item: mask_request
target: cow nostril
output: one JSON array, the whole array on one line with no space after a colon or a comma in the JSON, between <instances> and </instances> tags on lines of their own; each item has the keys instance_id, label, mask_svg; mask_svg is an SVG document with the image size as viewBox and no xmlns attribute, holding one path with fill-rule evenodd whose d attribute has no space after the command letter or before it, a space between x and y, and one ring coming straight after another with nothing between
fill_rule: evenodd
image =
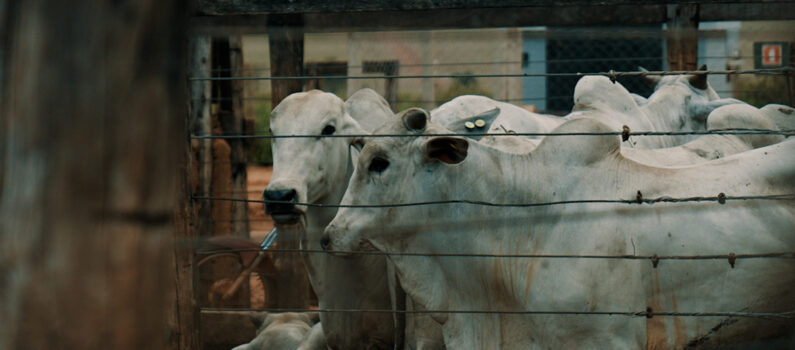
<instances>
[{"instance_id":1,"label":"cow nostril","mask_svg":"<svg viewBox=\"0 0 795 350\"><path fill-rule=\"evenodd\" d=\"M321 248L324 250L326 250L330 242L330 236L326 233L321 237L320 242Z\"/></svg>"},{"instance_id":2,"label":"cow nostril","mask_svg":"<svg viewBox=\"0 0 795 350\"><path fill-rule=\"evenodd\" d=\"M290 189L286 195L284 196L282 200L289 201L295 201L297 196L297 192L294 189Z\"/></svg>"},{"instance_id":3,"label":"cow nostril","mask_svg":"<svg viewBox=\"0 0 795 350\"><path fill-rule=\"evenodd\" d=\"M266 200L275 201L295 201L297 194L296 190L292 189L288 189L284 190L265 190L262 197Z\"/></svg>"}]
</instances>

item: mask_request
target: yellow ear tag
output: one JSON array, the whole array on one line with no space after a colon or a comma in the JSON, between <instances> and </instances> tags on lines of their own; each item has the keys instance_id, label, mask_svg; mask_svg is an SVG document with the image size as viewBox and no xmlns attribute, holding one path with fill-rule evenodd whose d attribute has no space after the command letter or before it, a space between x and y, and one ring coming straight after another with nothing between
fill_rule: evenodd
<instances>
[{"instance_id":1,"label":"yellow ear tag","mask_svg":"<svg viewBox=\"0 0 795 350\"><path fill-rule=\"evenodd\" d=\"M467 121L464 125L466 128L467 129L471 130L475 128L475 124L471 122Z\"/></svg>"},{"instance_id":2,"label":"yellow ear tag","mask_svg":"<svg viewBox=\"0 0 795 350\"><path fill-rule=\"evenodd\" d=\"M477 128L481 128L485 127L486 124L484 120L480 119L479 119L475 121L475 125Z\"/></svg>"}]
</instances>

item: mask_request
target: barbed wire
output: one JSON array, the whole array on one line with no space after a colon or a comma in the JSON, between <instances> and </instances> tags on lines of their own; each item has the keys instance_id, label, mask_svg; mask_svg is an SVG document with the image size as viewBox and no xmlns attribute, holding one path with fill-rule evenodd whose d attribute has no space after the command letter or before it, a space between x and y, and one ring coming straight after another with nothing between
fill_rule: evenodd
<instances>
[{"instance_id":1,"label":"barbed wire","mask_svg":"<svg viewBox=\"0 0 795 350\"><path fill-rule=\"evenodd\" d=\"M724 254L676 255L659 255L655 254L649 255L622 254L616 255L592 254L504 254L480 253L444 253L422 252L387 252L375 250L333 250L290 248L268 248L268 252L292 254L333 254L375 256L437 257L486 258L557 259L582 259L605 260L648 260L656 267L659 262L666 260L729 260L732 267L735 260L752 259L795 259L795 251L787 252L753 253L743 254L728 253ZM236 248L234 249L217 249L196 251L195 255L209 255L227 253L260 252L260 249L246 248Z\"/></svg>"},{"instance_id":2,"label":"barbed wire","mask_svg":"<svg viewBox=\"0 0 795 350\"><path fill-rule=\"evenodd\" d=\"M554 59L540 60L486 61L436 62L432 63L400 63L399 68L410 67L427 67L448 66L471 65L497 65L518 64L527 63L531 64L536 63L559 63L582 62L628 61L655 61L662 62L664 58L659 56L645 56L643 57L615 57L593 58ZM236 69L232 68L214 68L210 72L230 72L253 71L270 71L270 66L262 67L240 68ZM738 58L734 56L701 56L700 59ZM347 68L364 68L364 65L356 64L358 65L347 65ZM310 66L314 63L326 63L322 61L316 62L305 62L305 67ZM744 56L747 58L753 58L753 56ZM380 65L376 63L375 66Z\"/></svg>"},{"instance_id":3,"label":"barbed wire","mask_svg":"<svg viewBox=\"0 0 795 350\"><path fill-rule=\"evenodd\" d=\"M572 99L573 95L561 95L559 96L541 96L517 98L507 98L499 99L499 101L504 102L542 101L549 100ZM211 102L216 102L238 100L270 101L272 97L268 96L223 96L221 97L213 97L208 100ZM757 94L770 93L766 91L752 90L716 90L716 93L721 94L729 94L733 95L739 93L748 93ZM394 104L405 103L426 103L441 104L450 101L444 100L396 100L389 103L396 103ZM203 96L199 96L193 100L200 100L206 97Z\"/></svg>"},{"instance_id":4,"label":"barbed wire","mask_svg":"<svg viewBox=\"0 0 795 350\"><path fill-rule=\"evenodd\" d=\"M268 200L258 200L238 198L200 196L190 196L194 200L211 200L241 202L269 204L284 204L323 208L390 208L450 204L465 204L496 207L536 207L560 205L575 204L644 204L667 203L700 202L716 202L723 204L727 201L766 200L795 200L795 194L758 195L750 196L727 196L722 192L715 196L699 196L675 198L665 196L654 198L643 198L639 190L636 199L594 199L572 200L532 203L498 203L483 201L462 199L403 203L377 204L330 204Z\"/></svg>"},{"instance_id":5,"label":"barbed wire","mask_svg":"<svg viewBox=\"0 0 795 350\"><path fill-rule=\"evenodd\" d=\"M399 68L448 66L469 65L497 65L520 64L524 63L531 64L591 62L620 61L655 61L662 62L665 57L657 56L641 56L637 57L608 57L586 58L557 59L533 60L534 59L523 61L519 60L507 61L481 61L445 62L423 63L399 63ZM262 67L236 68L215 68L211 69L211 73L234 72L244 72L269 71L272 69L268 66ZM723 55L725 56L700 56L696 59L730 59L734 60L751 59L755 57L750 55L742 56ZM363 68L363 65L348 65L347 68ZM314 63L324 63L323 61L313 62L306 62L305 67Z\"/></svg>"},{"instance_id":6,"label":"barbed wire","mask_svg":"<svg viewBox=\"0 0 795 350\"><path fill-rule=\"evenodd\" d=\"M337 313L390 313L413 314L495 314L518 315L545 315L578 316L618 316L651 318L656 317L732 317L774 319L790 319L795 318L795 311L775 312L690 312L668 311L655 311L650 308L642 311L558 311L524 310L520 311L500 310L410 310L376 309L347 309L325 308L321 309L303 308L269 308L261 309L239 308L213 308L201 307L200 312L236 313L265 312L279 313L284 312L314 312Z\"/></svg>"},{"instance_id":7,"label":"barbed wire","mask_svg":"<svg viewBox=\"0 0 795 350\"><path fill-rule=\"evenodd\" d=\"M682 75L687 74L711 74L730 75L763 74L783 75L792 74L793 67L785 67L781 68L740 70L717 70L695 71L686 70L680 71L620 71L573 73L511 73L489 74L432 74L410 75L337 75L310 75L288 76L270 76L266 77L250 76L224 77L188 77L192 81L216 81L239 80L302 80L325 79L418 79L441 78L510 78L533 77L573 77L596 76L605 76L614 81L617 77Z\"/></svg>"},{"instance_id":8,"label":"barbed wire","mask_svg":"<svg viewBox=\"0 0 795 350\"><path fill-rule=\"evenodd\" d=\"M737 128L731 129L688 131L631 131L627 133L623 131L599 132L525 132L503 133L447 133L425 134L351 134L311 135L307 134L277 135L258 134L246 135L235 134L219 135L191 135L191 139L270 139L293 138L386 138L409 137L475 137L494 136L498 137L513 136L625 136L670 136L693 135L774 135L791 136L795 135L795 129L778 130L766 129L744 129Z\"/></svg>"}]
</instances>

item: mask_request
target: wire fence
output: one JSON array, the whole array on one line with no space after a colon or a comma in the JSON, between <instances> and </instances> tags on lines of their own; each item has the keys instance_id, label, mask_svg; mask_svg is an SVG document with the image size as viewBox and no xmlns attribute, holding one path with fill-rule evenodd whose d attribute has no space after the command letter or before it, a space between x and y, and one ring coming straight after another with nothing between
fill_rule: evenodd
<instances>
[{"instance_id":1,"label":"wire fence","mask_svg":"<svg viewBox=\"0 0 795 350\"><path fill-rule=\"evenodd\" d=\"M212 69L210 76L191 76L188 80L196 82L253 81L312 81L420 79L450 79L462 81L479 78L579 78L587 76L604 76L615 82L620 78L693 74L724 75L728 77L745 75L758 76L781 76L789 79L795 75L793 67L758 69L730 69L698 71L632 70L588 72L485 72L476 68L477 73L466 72L443 74L430 69L435 67L486 66L513 66L528 64L619 62L630 63L646 60L660 60L659 55L621 58L561 58L510 60L496 60L492 62L430 62L400 63L400 69L423 74L368 74L363 71L373 65L361 64L346 65L344 74L306 74L291 76L270 76L244 73L270 72L270 67L235 69ZM464 199L403 203L369 204L331 204L238 198L234 196L256 194L260 191L230 191L210 194L192 194L190 200L266 204L282 204L323 208L389 208L443 205L473 205L491 207L541 207L583 204L632 205L653 205L665 203L714 203L720 205L735 201L795 201L795 193L764 195L732 196L722 192L715 195L683 197L662 196L647 199L639 190L634 198L614 199L585 199L530 203L502 203ZM795 251L786 251L755 253L729 252L718 254L673 255L669 254L506 254L451 252L389 252L370 250L355 250L291 249L276 247L269 248L267 252L282 254L326 254L483 259L544 259L621 260L650 262L655 269L661 261L726 261L733 269L737 260L763 259L795 260ZM313 309L269 308L263 309L201 308L202 312L250 312L255 311L284 312L371 313L433 314L485 314L528 315L656 317L709 317L752 318L772 320L787 320L795 318L795 311L769 312L722 311L687 312L647 309L638 311L527 310L422 310L348 309ZM272 135L262 132L250 134L189 135L193 139L271 139L294 138L391 138L453 136L473 137L492 136L496 137L515 136L620 136L626 141L629 136L730 135L769 135L794 136L795 130L737 129L698 131L632 131L627 129L615 132L537 133L532 132L512 133L375 134L323 135L294 134L290 135ZM539 97L505 97L496 99L506 102L524 102L571 99L571 95L548 95ZM270 96L214 96L208 101L217 102L235 100L270 101ZM391 99L389 103L438 104L447 100L404 97ZM208 249L195 251L196 255L209 255L227 253L262 252L257 249ZM700 58L727 59L753 58L753 56L728 55L724 56L703 56ZM756 93L751 89L730 89L718 93ZM248 218L249 222L268 219ZM228 77L218 73L235 73Z\"/></svg>"},{"instance_id":2,"label":"wire fence","mask_svg":"<svg viewBox=\"0 0 795 350\"><path fill-rule=\"evenodd\" d=\"M617 61L661 60L661 56L641 56L637 57L610 57L588 58L555 59L535 60L492 61L468 61L446 62L420 63L404 63L399 66L407 68L414 67L443 67L448 66L457 67L461 66L492 65L504 65L531 64L535 63L540 64L552 63L593 62ZM270 72L271 68L267 66L254 68L253 67L236 69L228 68L215 68L211 69L211 73L231 73L250 72ZM717 56L704 56L698 57L702 59L754 59L754 56L727 55ZM348 68L364 68L366 65L347 65Z\"/></svg>"},{"instance_id":3,"label":"wire fence","mask_svg":"<svg viewBox=\"0 0 795 350\"><path fill-rule=\"evenodd\" d=\"M506 98L500 99L500 101L512 103L517 102L524 102L550 100L564 100L571 99L572 95L562 95L560 96L530 97L522 98ZM271 98L270 96L259 97L253 96L240 96L234 97L228 96L226 97L214 97L209 99L210 102L216 102L240 100L245 101L266 101L270 102ZM393 102L397 104L430 104L439 105L449 101L441 100L403 100L399 99ZM741 94L747 94L764 93L763 91L753 90L716 90L716 93L722 95L726 94L730 95Z\"/></svg>"},{"instance_id":4,"label":"wire fence","mask_svg":"<svg viewBox=\"0 0 795 350\"><path fill-rule=\"evenodd\" d=\"M417 134L338 134L326 135L304 134L278 135L263 134L257 135L192 135L191 138L196 139L276 139L299 138L400 138L409 137L413 138L432 137L476 137L491 136L495 137L538 136L619 136L625 137L636 136L672 136L695 135L774 135L791 136L795 135L795 130L751 129L724 129L722 130L688 131L639 131L591 132L523 132L497 133L439 133ZM626 125L624 130L629 130Z\"/></svg>"},{"instance_id":5,"label":"wire fence","mask_svg":"<svg viewBox=\"0 0 795 350\"><path fill-rule=\"evenodd\" d=\"M258 312L315 312L338 313L385 313L408 314L489 314L534 316L543 315L572 316L618 316L651 318L656 317L723 317L756 318L779 320L795 318L795 311L779 312L691 312L665 311L656 311L650 308L642 311L566 311L552 310L548 311L538 310L517 311L503 310L402 310L380 309L344 309L320 308L316 309L284 308L251 309L247 308L201 308L201 312L212 313L222 313L237 312L241 313Z\"/></svg>"},{"instance_id":6,"label":"wire fence","mask_svg":"<svg viewBox=\"0 0 795 350\"><path fill-rule=\"evenodd\" d=\"M217 77L188 77L192 81L223 81L246 80L302 80L325 79L416 79L443 78L516 78L539 77L568 77L579 78L587 76L604 76L609 78L613 81L620 77L632 77L704 74L742 75L751 74L786 75L792 74L794 67L785 67L781 68L737 70L711 70L657 71L613 71L590 73L517 73L495 74L444 74L412 75L310 75L284 76L239 76Z\"/></svg>"},{"instance_id":7,"label":"wire fence","mask_svg":"<svg viewBox=\"0 0 795 350\"><path fill-rule=\"evenodd\" d=\"M401 252L388 252L373 250L342 250L269 248L268 252L291 254L339 254L343 255L421 257L482 258L539 259L582 259L605 260L645 260L651 262L655 269L661 261L670 260L726 260L732 268L737 260L752 259L795 259L795 252L741 253L686 255L642 255L620 254L615 255L593 254L504 254L470 253ZM237 253L248 252L258 252L263 251L258 249L241 248L239 249L218 249L197 251L196 255L209 255L233 252Z\"/></svg>"},{"instance_id":8,"label":"wire fence","mask_svg":"<svg viewBox=\"0 0 795 350\"><path fill-rule=\"evenodd\" d=\"M194 200L211 200L269 204L284 204L323 208L390 208L452 204L464 204L495 207L539 207L572 204L645 204L668 203L703 202L716 202L724 205L727 201L772 200L795 200L795 194L784 194L749 196L728 196L723 193L713 196L698 196L682 198L674 198L665 196L654 198L643 198L639 190L635 199L589 199L531 203L499 203L464 199L405 203L375 204L360 204L356 205L346 204L331 204L269 200L256 200L239 198L195 196L190 198Z\"/></svg>"}]
</instances>

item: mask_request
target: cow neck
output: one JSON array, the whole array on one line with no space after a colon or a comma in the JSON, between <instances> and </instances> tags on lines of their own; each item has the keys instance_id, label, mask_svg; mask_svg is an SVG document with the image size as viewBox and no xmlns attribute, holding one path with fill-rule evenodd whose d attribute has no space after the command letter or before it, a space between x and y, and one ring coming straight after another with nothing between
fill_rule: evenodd
<instances>
[{"instance_id":1,"label":"cow neck","mask_svg":"<svg viewBox=\"0 0 795 350\"><path fill-rule=\"evenodd\" d=\"M493 207L455 203L421 208L433 226L426 231L404 236L402 240L378 248L390 252L467 253L489 253L500 247L514 249L518 252L530 250L529 241L520 239L519 234L506 235L504 230L496 230L510 220L511 215L530 216L547 212L547 208L527 208ZM454 185L448 199L466 199L499 203L536 202L534 189L539 189L544 179L533 172L533 164L537 163L531 154L511 154L471 141L467 158L464 162L446 170L448 175L455 176ZM456 294L458 290L481 290L478 280L469 277L488 275L491 268L489 264L473 263L471 258L443 257L391 256L400 274L401 282L412 298L424 307L430 309L466 309L477 308L477 305L448 305L453 300L462 300L466 295L448 300L447 296ZM454 283L456 290L446 290L448 283L435 283L432 290L427 289L429 281L441 281L459 278L463 278ZM469 220L483 218L484 222L461 223L458 218ZM443 175L445 182L453 177ZM459 174L472 174L462 178Z\"/></svg>"}]
</instances>

